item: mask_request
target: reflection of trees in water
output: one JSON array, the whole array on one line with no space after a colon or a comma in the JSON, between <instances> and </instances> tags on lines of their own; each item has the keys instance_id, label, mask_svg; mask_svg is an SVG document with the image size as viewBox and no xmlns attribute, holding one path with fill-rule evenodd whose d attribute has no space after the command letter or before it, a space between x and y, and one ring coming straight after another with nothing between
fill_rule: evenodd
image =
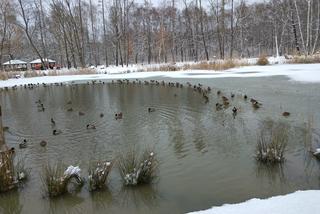
<instances>
[{"instance_id":1,"label":"reflection of trees in water","mask_svg":"<svg viewBox=\"0 0 320 214\"><path fill-rule=\"evenodd\" d=\"M18 190L13 190L15 191L8 192L1 194L0 195L0 213L17 214L22 212L22 209L23 207L20 201Z\"/></svg>"},{"instance_id":2,"label":"reflection of trees in water","mask_svg":"<svg viewBox=\"0 0 320 214\"><path fill-rule=\"evenodd\" d=\"M156 188L155 185L145 184L147 185L131 186L123 186L123 187L120 192L118 197L120 202L122 206L128 206L132 205L138 208L143 206L141 205L143 205L147 207L152 208L157 206L158 200L160 197Z\"/></svg>"}]
</instances>

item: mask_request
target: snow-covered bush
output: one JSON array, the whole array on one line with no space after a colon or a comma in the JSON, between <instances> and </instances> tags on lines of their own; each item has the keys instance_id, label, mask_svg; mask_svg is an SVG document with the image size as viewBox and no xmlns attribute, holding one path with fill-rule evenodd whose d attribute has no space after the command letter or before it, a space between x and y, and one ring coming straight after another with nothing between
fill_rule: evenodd
<instances>
[{"instance_id":1,"label":"snow-covered bush","mask_svg":"<svg viewBox=\"0 0 320 214\"><path fill-rule=\"evenodd\" d=\"M44 168L44 174L42 178L44 184L48 194L51 197L55 197L63 194L67 192L68 192L68 186L69 184L73 184L77 187L81 187L82 186L84 182L80 175L81 170L78 166L74 167L75 166L69 166L66 170L60 162L52 166L48 165Z\"/></svg>"},{"instance_id":2,"label":"snow-covered bush","mask_svg":"<svg viewBox=\"0 0 320 214\"><path fill-rule=\"evenodd\" d=\"M262 125L258 138L256 149L256 159L261 162L269 164L280 163L284 160L284 154L288 140L288 129L284 124L280 123L275 123L272 121L267 121L262 124Z\"/></svg>"},{"instance_id":3,"label":"snow-covered bush","mask_svg":"<svg viewBox=\"0 0 320 214\"><path fill-rule=\"evenodd\" d=\"M119 155L118 165L120 173L123 179L125 185L137 185L141 184L150 183L156 178L156 176L158 165L154 152L146 149L140 154L136 149L132 149L124 154Z\"/></svg>"},{"instance_id":4,"label":"snow-covered bush","mask_svg":"<svg viewBox=\"0 0 320 214\"><path fill-rule=\"evenodd\" d=\"M106 161L107 162L97 162L91 165L91 166L89 169L89 174L88 178L89 188L90 191L94 191L95 190L104 188L109 174L112 168L113 164L114 163L110 162Z\"/></svg>"}]
</instances>

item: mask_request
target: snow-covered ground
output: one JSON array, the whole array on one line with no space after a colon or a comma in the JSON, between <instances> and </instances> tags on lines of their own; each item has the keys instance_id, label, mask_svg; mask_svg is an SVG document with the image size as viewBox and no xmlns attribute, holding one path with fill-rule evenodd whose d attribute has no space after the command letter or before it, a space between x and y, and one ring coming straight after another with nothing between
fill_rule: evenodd
<instances>
[{"instance_id":1,"label":"snow-covered ground","mask_svg":"<svg viewBox=\"0 0 320 214\"><path fill-rule=\"evenodd\" d=\"M113 72L105 74L74 75L64 76L46 76L29 78L11 79L3 81L0 81L0 87L9 87L17 85L32 83L34 84L39 83L53 83L60 82L83 81L110 79L134 79L160 77L193 79L198 78L217 78L238 77L245 78L256 77L277 76L281 75L286 76L295 81L308 82L320 82L320 64L277 64L279 65L259 66L247 66L231 69L224 71L193 70L168 72L146 72L132 71L123 73L124 68L119 68L115 67Z\"/></svg>"},{"instance_id":2,"label":"snow-covered ground","mask_svg":"<svg viewBox=\"0 0 320 214\"><path fill-rule=\"evenodd\" d=\"M218 207L214 207L210 209L202 211L193 212L193 214L257 214L261 213L276 214L309 214L320 213L320 205L319 201L320 197L320 190L310 190L306 191L299 191L286 195L281 196L277 196L266 199L252 199L242 203L236 204L226 204L222 206Z\"/></svg>"}]
</instances>

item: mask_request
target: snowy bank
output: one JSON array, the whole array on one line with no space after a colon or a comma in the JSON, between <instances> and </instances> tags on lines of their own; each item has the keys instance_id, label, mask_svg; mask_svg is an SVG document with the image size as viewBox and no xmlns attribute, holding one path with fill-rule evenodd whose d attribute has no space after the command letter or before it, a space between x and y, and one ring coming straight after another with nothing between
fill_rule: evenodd
<instances>
[{"instance_id":1,"label":"snowy bank","mask_svg":"<svg viewBox=\"0 0 320 214\"><path fill-rule=\"evenodd\" d=\"M259 66L246 66L238 68L235 68L224 71L193 70L165 72L137 72L123 73L117 71L116 67L113 74L111 71L109 74L96 74L80 75L58 76L47 76L15 79L11 79L3 81L0 81L0 87L10 87L15 85L19 85L31 83L35 84L40 83L48 83L80 81L102 80L119 79L129 79L152 78L156 77L177 78L193 79L202 78L228 78L233 77L244 78L257 77L280 76L286 76L295 81L306 82L320 82L320 64L277 64L279 65Z\"/></svg>"},{"instance_id":2,"label":"snowy bank","mask_svg":"<svg viewBox=\"0 0 320 214\"><path fill-rule=\"evenodd\" d=\"M305 214L320 213L320 205L319 201L320 197L320 190L310 190L308 191L297 191L297 192L282 196L277 196L266 199L252 199L242 203L236 204L226 204L222 206L218 207L214 207L210 209L202 211L194 212L192 214L255 214L259 213L282 214Z\"/></svg>"}]
</instances>

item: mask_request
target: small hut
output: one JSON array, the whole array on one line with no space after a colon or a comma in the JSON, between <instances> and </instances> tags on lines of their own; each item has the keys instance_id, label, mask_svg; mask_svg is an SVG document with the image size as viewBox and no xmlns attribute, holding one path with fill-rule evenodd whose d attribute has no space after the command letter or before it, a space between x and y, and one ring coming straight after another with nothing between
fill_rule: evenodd
<instances>
[{"instance_id":1,"label":"small hut","mask_svg":"<svg viewBox=\"0 0 320 214\"><path fill-rule=\"evenodd\" d=\"M3 62L3 67L5 71L13 71L11 70L18 71L22 71L27 70L27 62L20 60L10 60L8 61L4 63Z\"/></svg>"},{"instance_id":2,"label":"small hut","mask_svg":"<svg viewBox=\"0 0 320 214\"><path fill-rule=\"evenodd\" d=\"M56 67L56 61L51 59L46 58L44 59L43 60L43 61L45 65L44 69L42 65L41 59L37 59L30 62L31 68L32 69L36 70L49 69L54 69L52 68Z\"/></svg>"}]
</instances>

